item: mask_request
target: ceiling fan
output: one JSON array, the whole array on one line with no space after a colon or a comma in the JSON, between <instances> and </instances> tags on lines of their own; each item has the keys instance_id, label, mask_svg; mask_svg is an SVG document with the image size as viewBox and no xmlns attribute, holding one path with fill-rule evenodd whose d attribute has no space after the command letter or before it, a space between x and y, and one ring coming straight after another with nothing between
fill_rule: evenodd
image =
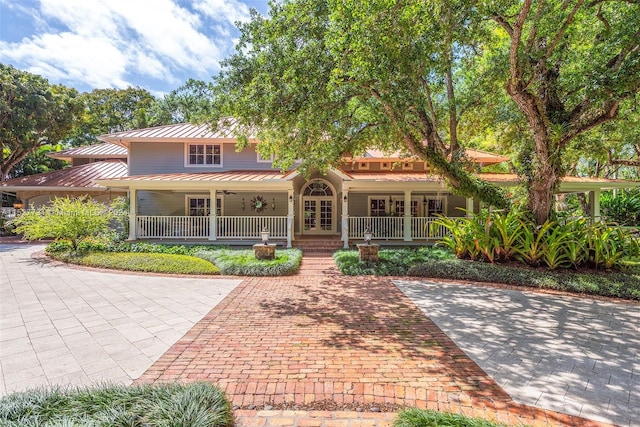
<instances>
[{"instance_id":1,"label":"ceiling fan","mask_svg":"<svg viewBox=\"0 0 640 427\"><path fill-rule=\"evenodd\" d=\"M238 193L227 190L222 190L222 193L226 195L234 195Z\"/></svg>"}]
</instances>

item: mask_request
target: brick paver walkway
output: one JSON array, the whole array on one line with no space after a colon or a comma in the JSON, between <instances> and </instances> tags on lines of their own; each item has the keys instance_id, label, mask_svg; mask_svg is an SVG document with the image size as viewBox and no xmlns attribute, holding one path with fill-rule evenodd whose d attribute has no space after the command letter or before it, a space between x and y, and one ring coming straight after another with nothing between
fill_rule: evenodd
<instances>
[{"instance_id":1,"label":"brick paver walkway","mask_svg":"<svg viewBox=\"0 0 640 427\"><path fill-rule=\"evenodd\" d=\"M211 380L222 387L236 406L291 403L310 406L329 400L335 405L363 406L380 405L414 406L481 417L513 424L576 426L603 425L592 421L517 404L470 359L387 278L361 277L349 278L336 274L329 257L305 257L300 274L292 277L264 278L247 278L238 287L163 355L137 382ZM382 426L390 423L388 414L373 414L353 412L302 413L294 411L242 411L236 413L238 425L361 425Z\"/></svg>"}]
</instances>

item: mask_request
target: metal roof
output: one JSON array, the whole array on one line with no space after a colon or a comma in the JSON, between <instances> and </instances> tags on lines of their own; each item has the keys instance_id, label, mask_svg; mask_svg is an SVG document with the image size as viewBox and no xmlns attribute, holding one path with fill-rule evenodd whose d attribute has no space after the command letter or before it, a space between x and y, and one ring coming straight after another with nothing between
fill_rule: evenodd
<instances>
[{"instance_id":1,"label":"metal roof","mask_svg":"<svg viewBox=\"0 0 640 427\"><path fill-rule=\"evenodd\" d=\"M47 156L53 158L70 161L74 158L103 158L107 159L122 158L127 158L127 149L122 146L110 143L100 143L91 145L72 148L56 152L47 153Z\"/></svg>"},{"instance_id":2,"label":"metal roof","mask_svg":"<svg viewBox=\"0 0 640 427\"><path fill-rule=\"evenodd\" d=\"M382 160L395 161L401 160L414 161L421 161L415 156L403 156L400 151L396 151L390 153L375 149L367 149L364 155L352 157L354 161L378 161ZM511 160L509 157L499 155L479 150L471 149L467 149L465 152L467 157L472 161L476 163L493 164Z\"/></svg>"},{"instance_id":3,"label":"metal roof","mask_svg":"<svg viewBox=\"0 0 640 427\"><path fill-rule=\"evenodd\" d=\"M119 160L105 160L59 170L16 178L7 180L1 183L0 186L3 190L11 190L15 191L24 190L28 187L32 187L36 189L46 189L58 188L61 190L74 188L95 189L101 189L103 188L94 181L97 179L107 179L120 178L127 175L128 171L126 162Z\"/></svg>"},{"instance_id":4,"label":"metal roof","mask_svg":"<svg viewBox=\"0 0 640 427\"><path fill-rule=\"evenodd\" d=\"M282 180L284 175L278 171L251 171L244 170L240 171L212 172L186 173L159 174L124 176L109 181L134 182L132 181L148 182L152 181L161 182L174 182L178 181L183 182L242 182L261 182L267 180Z\"/></svg>"},{"instance_id":5,"label":"metal roof","mask_svg":"<svg viewBox=\"0 0 640 427\"><path fill-rule=\"evenodd\" d=\"M209 139L236 140L235 132L239 129L240 125L238 119L222 119L217 129L213 131L209 123L197 125L190 123L173 124L142 129L113 133L99 136L99 140L120 144L125 144L130 141L166 141L179 142L187 140L202 139L207 140ZM249 138L255 137L252 131Z\"/></svg>"}]
</instances>

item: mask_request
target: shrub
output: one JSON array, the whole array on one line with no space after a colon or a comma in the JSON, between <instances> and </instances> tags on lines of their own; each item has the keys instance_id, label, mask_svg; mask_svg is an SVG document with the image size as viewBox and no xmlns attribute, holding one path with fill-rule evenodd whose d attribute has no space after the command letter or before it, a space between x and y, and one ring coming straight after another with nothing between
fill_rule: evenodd
<instances>
[{"instance_id":1,"label":"shrub","mask_svg":"<svg viewBox=\"0 0 640 427\"><path fill-rule=\"evenodd\" d=\"M615 222L623 226L640 226L640 189L635 189L619 191L614 197L613 191L603 192L601 196L601 213L606 220L611 222Z\"/></svg>"},{"instance_id":2,"label":"shrub","mask_svg":"<svg viewBox=\"0 0 640 427\"><path fill-rule=\"evenodd\" d=\"M259 260L255 258L254 251L250 249L246 250L219 249L215 250L202 248L193 255L208 261L209 261L217 266L223 274L228 275L257 276L279 276L295 274L298 270L302 259L302 252L298 249L285 249L276 251L274 260Z\"/></svg>"},{"instance_id":3,"label":"shrub","mask_svg":"<svg viewBox=\"0 0 640 427\"><path fill-rule=\"evenodd\" d=\"M203 259L193 256L158 253L123 253L101 252L92 252L84 254L59 254L51 253L56 258L68 262L88 266L133 271L184 274L219 274L220 270L211 263Z\"/></svg>"},{"instance_id":4,"label":"shrub","mask_svg":"<svg viewBox=\"0 0 640 427\"><path fill-rule=\"evenodd\" d=\"M70 242L73 251L77 250L79 242L89 236L93 236L106 231L112 216L107 207L91 199L84 197L74 199L68 198L55 198L53 202L36 210L27 211L16 217L12 222L16 227L15 231L23 234L26 240L36 240L45 238L64 239Z\"/></svg>"},{"instance_id":5,"label":"shrub","mask_svg":"<svg viewBox=\"0 0 640 427\"><path fill-rule=\"evenodd\" d=\"M451 260L436 260L416 265L408 270L407 274L412 276L495 283L560 290L564 291L622 298L636 300L640 300L640 268L627 268L626 271L603 273L593 273L575 272L570 270L560 271L555 271L486 263L482 262L453 259Z\"/></svg>"},{"instance_id":6,"label":"shrub","mask_svg":"<svg viewBox=\"0 0 640 427\"><path fill-rule=\"evenodd\" d=\"M618 266L623 259L635 256L639 253L640 247L638 240L618 226L599 223L589 225L585 219L570 220L564 223L549 220L539 226L533 223L525 213L513 211L507 213L497 212L489 212L466 218L451 218L441 217L433 223L433 227L445 228L449 234L438 243L451 249L461 259L483 260L489 262L507 262L515 259L531 266L538 266L543 263L551 269L566 268L577 268L586 264L599 268L609 269Z\"/></svg>"},{"instance_id":7,"label":"shrub","mask_svg":"<svg viewBox=\"0 0 640 427\"><path fill-rule=\"evenodd\" d=\"M504 424L498 424L488 421L480 419L467 417L463 415L428 410L410 409L401 410L394 424L394 427L434 427L438 426L457 427L497 427L504 426Z\"/></svg>"},{"instance_id":8,"label":"shrub","mask_svg":"<svg viewBox=\"0 0 640 427\"><path fill-rule=\"evenodd\" d=\"M66 388L38 389L9 395L0 399L0 424L20 426L63 425L140 426L166 426L171 425L201 427L229 427L233 425L233 417L230 405L222 391L211 383L200 382L189 384L162 384L127 386L108 385L86 388Z\"/></svg>"},{"instance_id":9,"label":"shrub","mask_svg":"<svg viewBox=\"0 0 640 427\"><path fill-rule=\"evenodd\" d=\"M379 276L390 275L399 276L406 275L409 268L416 264L428 261L428 260L451 259L453 256L450 251L438 248L422 247L416 249L412 248L392 249L383 249L379 251L379 263L368 263L360 261L358 252L353 250L346 250L336 251L333 256L337 266L344 275L375 275Z\"/></svg>"}]
</instances>

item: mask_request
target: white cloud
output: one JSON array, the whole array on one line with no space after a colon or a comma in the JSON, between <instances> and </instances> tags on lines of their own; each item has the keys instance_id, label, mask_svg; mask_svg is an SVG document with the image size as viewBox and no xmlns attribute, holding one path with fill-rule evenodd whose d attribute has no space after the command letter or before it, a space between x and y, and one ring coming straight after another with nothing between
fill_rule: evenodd
<instances>
[{"instance_id":1,"label":"white cloud","mask_svg":"<svg viewBox=\"0 0 640 427\"><path fill-rule=\"evenodd\" d=\"M187 4L191 10L177 4L177 0L47 0L40 0L40 9L22 10L23 15L39 16L48 25L39 27L40 31L16 43L0 42L0 59L30 71L42 70L41 74L51 80L66 83L80 82L91 87L121 87L130 85L129 80L139 76L177 84L186 80L183 76L201 78L209 77L217 71L223 54L231 50L234 42L231 31L231 23L238 20L247 20L248 7L236 0L196 0Z\"/></svg>"},{"instance_id":2,"label":"white cloud","mask_svg":"<svg viewBox=\"0 0 640 427\"><path fill-rule=\"evenodd\" d=\"M225 21L229 24L233 25L237 22L245 22L249 20L249 8L246 4L236 0L197 0L194 4L194 9L198 10L213 19L219 21Z\"/></svg>"}]
</instances>

